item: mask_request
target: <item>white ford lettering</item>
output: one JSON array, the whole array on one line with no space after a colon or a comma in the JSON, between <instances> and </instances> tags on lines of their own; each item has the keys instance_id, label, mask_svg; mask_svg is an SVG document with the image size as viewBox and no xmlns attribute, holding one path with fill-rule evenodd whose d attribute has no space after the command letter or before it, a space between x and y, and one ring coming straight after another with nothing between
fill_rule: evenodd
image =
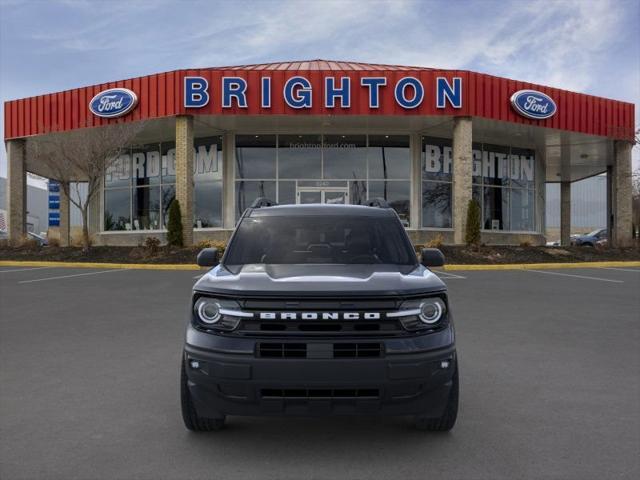
<instances>
[{"instance_id":1,"label":"white ford lettering","mask_svg":"<svg viewBox=\"0 0 640 480\"><path fill-rule=\"evenodd\" d=\"M379 320L382 318L382 314L378 312L367 312L363 313L357 312L319 312L259 312L259 318L263 320L319 320L358 320L362 319L367 320Z\"/></svg>"}]
</instances>

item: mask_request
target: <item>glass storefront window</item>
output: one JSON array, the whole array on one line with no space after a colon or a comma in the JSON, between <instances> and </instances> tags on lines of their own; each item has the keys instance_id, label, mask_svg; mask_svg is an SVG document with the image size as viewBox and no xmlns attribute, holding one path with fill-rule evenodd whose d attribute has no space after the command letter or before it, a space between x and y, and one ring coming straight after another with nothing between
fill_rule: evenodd
<instances>
[{"instance_id":1,"label":"glass storefront window","mask_svg":"<svg viewBox=\"0 0 640 480\"><path fill-rule=\"evenodd\" d=\"M435 182L427 181L422 183L422 224L424 227L439 228L452 228L452 184L445 182Z\"/></svg>"},{"instance_id":2,"label":"glass storefront window","mask_svg":"<svg viewBox=\"0 0 640 480\"><path fill-rule=\"evenodd\" d=\"M510 229L514 231L530 231L534 230L534 215L535 195L533 190L519 189L513 188L515 189L511 189L510 204L510 216L511 222Z\"/></svg>"},{"instance_id":3,"label":"glass storefront window","mask_svg":"<svg viewBox=\"0 0 640 480\"><path fill-rule=\"evenodd\" d=\"M163 226L166 226L168 222L168 213L171 203L175 198L175 185L163 185L161 188L162 199L161 197L162 212Z\"/></svg>"},{"instance_id":4,"label":"glass storefront window","mask_svg":"<svg viewBox=\"0 0 640 480\"><path fill-rule=\"evenodd\" d=\"M511 185L515 187L531 188L531 189L535 188L534 180L535 162L535 154L534 150L516 148L512 148L510 155L510 169Z\"/></svg>"},{"instance_id":5,"label":"glass storefront window","mask_svg":"<svg viewBox=\"0 0 640 480\"><path fill-rule=\"evenodd\" d=\"M409 137L405 135L370 135L368 141L368 179L410 179L411 167Z\"/></svg>"},{"instance_id":6,"label":"glass storefront window","mask_svg":"<svg viewBox=\"0 0 640 480\"><path fill-rule=\"evenodd\" d=\"M198 183L197 181L194 186L194 228L217 228L222 227L222 181Z\"/></svg>"},{"instance_id":7,"label":"glass storefront window","mask_svg":"<svg viewBox=\"0 0 640 480\"><path fill-rule=\"evenodd\" d=\"M260 197L266 197L272 199L276 198L276 181L236 181L235 187L236 203L236 218L240 217L246 208L247 208L252 204L254 200Z\"/></svg>"},{"instance_id":8,"label":"glass storefront window","mask_svg":"<svg viewBox=\"0 0 640 480\"><path fill-rule=\"evenodd\" d=\"M278 195L277 202L280 204L296 204L296 181L278 181Z\"/></svg>"},{"instance_id":9,"label":"glass storefront window","mask_svg":"<svg viewBox=\"0 0 640 480\"><path fill-rule=\"evenodd\" d=\"M175 183L175 142L163 142L161 145L161 179L163 184L171 184Z\"/></svg>"},{"instance_id":10,"label":"glass storefront window","mask_svg":"<svg viewBox=\"0 0 640 480\"><path fill-rule=\"evenodd\" d=\"M276 135L236 135L236 178L243 179L265 179L276 178Z\"/></svg>"},{"instance_id":11,"label":"glass storefront window","mask_svg":"<svg viewBox=\"0 0 640 480\"><path fill-rule=\"evenodd\" d=\"M109 189L105 190L104 201L104 230L110 231L115 230L122 231L127 230L131 230L130 210L131 200L131 188L124 189Z\"/></svg>"},{"instance_id":12,"label":"glass storefront window","mask_svg":"<svg viewBox=\"0 0 640 480\"><path fill-rule=\"evenodd\" d=\"M315 178L322 178L322 135L278 135L278 175L280 179Z\"/></svg>"},{"instance_id":13,"label":"glass storefront window","mask_svg":"<svg viewBox=\"0 0 640 480\"><path fill-rule=\"evenodd\" d=\"M130 185L131 177L131 156L128 150L116 158L106 170L105 179L105 188L124 187Z\"/></svg>"},{"instance_id":14,"label":"glass storefront window","mask_svg":"<svg viewBox=\"0 0 640 480\"><path fill-rule=\"evenodd\" d=\"M509 155L510 151L509 147L484 144L483 147L483 155L482 172L484 185L495 185L508 186L510 174L509 161Z\"/></svg>"},{"instance_id":15,"label":"glass storefront window","mask_svg":"<svg viewBox=\"0 0 640 480\"><path fill-rule=\"evenodd\" d=\"M483 215L484 223L483 228L486 230L509 230L509 189L500 187L484 187L484 193L483 197L484 207L484 211Z\"/></svg>"},{"instance_id":16,"label":"glass storefront window","mask_svg":"<svg viewBox=\"0 0 640 480\"><path fill-rule=\"evenodd\" d=\"M104 207L104 230L156 230L165 228L168 220L168 209L175 196L175 142L166 142L133 147L120 157L105 175ZM194 228L209 228L222 227L222 136L213 136L194 140ZM128 195L119 187L132 185Z\"/></svg>"},{"instance_id":17,"label":"glass storefront window","mask_svg":"<svg viewBox=\"0 0 640 480\"><path fill-rule=\"evenodd\" d=\"M451 140L431 137L423 137L422 144L422 180L444 181L451 182L452 178L452 153Z\"/></svg>"},{"instance_id":18,"label":"glass storefront window","mask_svg":"<svg viewBox=\"0 0 640 480\"><path fill-rule=\"evenodd\" d=\"M132 168L132 177L134 186L141 186L156 185L160 184L161 174L161 155L160 144L151 144L132 148L131 152Z\"/></svg>"},{"instance_id":19,"label":"glass storefront window","mask_svg":"<svg viewBox=\"0 0 640 480\"><path fill-rule=\"evenodd\" d=\"M366 179L367 175L367 166L366 135L324 135L323 152L323 178L328 179Z\"/></svg>"},{"instance_id":20,"label":"glass storefront window","mask_svg":"<svg viewBox=\"0 0 640 480\"><path fill-rule=\"evenodd\" d=\"M410 183L407 181L369 181L369 198L384 198L388 203L398 214L403 224L408 227L410 220Z\"/></svg>"},{"instance_id":21,"label":"glass storefront window","mask_svg":"<svg viewBox=\"0 0 640 480\"><path fill-rule=\"evenodd\" d=\"M133 207L132 230L155 230L160 229L160 187L134 187L132 191Z\"/></svg>"}]
</instances>

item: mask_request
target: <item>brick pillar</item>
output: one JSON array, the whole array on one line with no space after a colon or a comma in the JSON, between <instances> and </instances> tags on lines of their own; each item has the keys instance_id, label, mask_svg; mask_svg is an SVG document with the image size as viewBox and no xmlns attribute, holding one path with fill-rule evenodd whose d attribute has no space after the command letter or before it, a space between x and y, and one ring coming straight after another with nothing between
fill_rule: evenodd
<instances>
[{"instance_id":1,"label":"brick pillar","mask_svg":"<svg viewBox=\"0 0 640 480\"><path fill-rule=\"evenodd\" d=\"M468 204L472 197L472 121L470 117L457 117L454 119L452 156L453 166L453 217L454 239L455 244L464 244L467 216Z\"/></svg>"},{"instance_id":2,"label":"brick pillar","mask_svg":"<svg viewBox=\"0 0 640 480\"><path fill-rule=\"evenodd\" d=\"M235 134L228 133L223 136L223 210L222 214L223 222L224 229L233 229L236 223L235 210L235 181L234 177L235 173Z\"/></svg>"},{"instance_id":3,"label":"brick pillar","mask_svg":"<svg viewBox=\"0 0 640 480\"><path fill-rule=\"evenodd\" d=\"M421 229L422 201L422 136L419 134L412 134L410 138L411 165L410 214L410 229Z\"/></svg>"},{"instance_id":4,"label":"brick pillar","mask_svg":"<svg viewBox=\"0 0 640 480\"><path fill-rule=\"evenodd\" d=\"M176 198L179 202L181 210L183 233L183 242L185 246L193 245L193 220L194 216L193 201L194 195L193 188L194 143L193 120L193 116L176 116L176 157L175 161L176 165Z\"/></svg>"},{"instance_id":5,"label":"brick pillar","mask_svg":"<svg viewBox=\"0 0 640 480\"><path fill-rule=\"evenodd\" d=\"M65 187L67 190L71 187L68 183L64 186L60 181L60 213L59 236L60 246L66 247L70 245L70 205L69 196L65 192Z\"/></svg>"},{"instance_id":6,"label":"brick pillar","mask_svg":"<svg viewBox=\"0 0 640 480\"><path fill-rule=\"evenodd\" d=\"M6 204L9 241L13 244L21 242L25 236L27 231L26 226L26 204L27 200L26 189L25 148L25 140L18 139L6 141L7 155L7 200Z\"/></svg>"},{"instance_id":7,"label":"brick pillar","mask_svg":"<svg viewBox=\"0 0 640 480\"><path fill-rule=\"evenodd\" d=\"M560 244L563 246L570 246L571 222L571 181L563 181L560 185Z\"/></svg>"},{"instance_id":8,"label":"brick pillar","mask_svg":"<svg viewBox=\"0 0 640 480\"><path fill-rule=\"evenodd\" d=\"M632 148L632 142L617 141L615 144L615 161L612 171L611 187L612 205L612 232L611 245L618 247L626 247L632 245L632 158L631 154Z\"/></svg>"}]
</instances>

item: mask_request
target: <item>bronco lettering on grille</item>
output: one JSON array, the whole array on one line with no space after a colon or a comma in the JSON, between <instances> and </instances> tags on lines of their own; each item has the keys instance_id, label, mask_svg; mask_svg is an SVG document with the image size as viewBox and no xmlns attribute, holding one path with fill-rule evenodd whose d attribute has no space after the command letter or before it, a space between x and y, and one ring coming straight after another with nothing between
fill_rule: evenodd
<instances>
[{"instance_id":1,"label":"bronco lettering on grille","mask_svg":"<svg viewBox=\"0 0 640 480\"><path fill-rule=\"evenodd\" d=\"M265 320L319 320L358 320L362 319L367 320L377 320L381 319L381 313L377 312L366 312L362 313L358 312L323 312L319 313L315 312L260 312L259 318Z\"/></svg>"}]
</instances>

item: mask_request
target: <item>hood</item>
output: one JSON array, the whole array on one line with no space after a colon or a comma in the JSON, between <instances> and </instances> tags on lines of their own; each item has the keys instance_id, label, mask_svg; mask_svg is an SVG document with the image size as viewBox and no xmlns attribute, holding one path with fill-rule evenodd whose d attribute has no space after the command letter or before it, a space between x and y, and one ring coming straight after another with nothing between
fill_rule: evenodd
<instances>
[{"instance_id":1,"label":"hood","mask_svg":"<svg viewBox=\"0 0 640 480\"><path fill-rule=\"evenodd\" d=\"M194 290L207 292L242 296L253 295L294 296L298 295L311 296L343 296L347 297L360 296L399 296L419 294L446 290L445 284L429 270L422 266L370 265L274 265L252 264L234 268L235 274L220 265L214 268L202 277L194 286Z\"/></svg>"}]
</instances>

